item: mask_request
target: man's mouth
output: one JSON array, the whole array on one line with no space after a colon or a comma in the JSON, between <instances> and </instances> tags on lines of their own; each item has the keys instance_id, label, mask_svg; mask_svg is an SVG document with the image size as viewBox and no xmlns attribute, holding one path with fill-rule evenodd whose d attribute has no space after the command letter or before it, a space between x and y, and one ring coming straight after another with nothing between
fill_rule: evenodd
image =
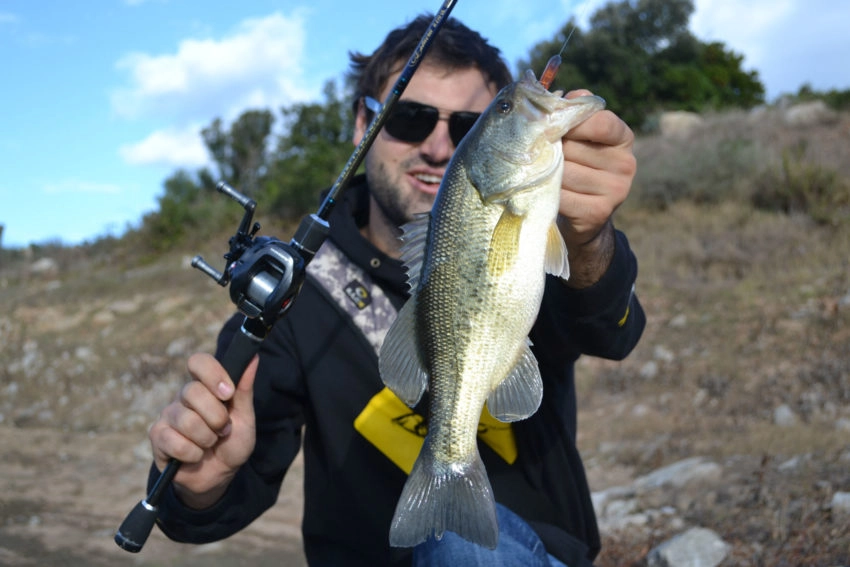
<instances>
[{"instance_id":1,"label":"man's mouth","mask_svg":"<svg viewBox=\"0 0 850 567\"><path fill-rule=\"evenodd\" d=\"M432 184L439 184L443 178L440 176L425 174L416 174L413 176L425 183Z\"/></svg>"},{"instance_id":2,"label":"man's mouth","mask_svg":"<svg viewBox=\"0 0 850 567\"><path fill-rule=\"evenodd\" d=\"M411 177L418 182L417 185L420 190L430 193L436 193L442 180L442 176L428 173L417 172L419 173L412 173Z\"/></svg>"}]
</instances>

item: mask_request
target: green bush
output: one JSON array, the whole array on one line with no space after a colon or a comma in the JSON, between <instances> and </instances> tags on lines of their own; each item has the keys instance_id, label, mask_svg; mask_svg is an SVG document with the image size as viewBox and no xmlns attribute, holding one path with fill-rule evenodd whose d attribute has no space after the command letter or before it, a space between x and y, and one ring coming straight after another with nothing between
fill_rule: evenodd
<instances>
[{"instance_id":1,"label":"green bush","mask_svg":"<svg viewBox=\"0 0 850 567\"><path fill-rule=\"evenodd\" d=\"M850 218L850 183L839 176L837 172L805 159L806 142L801 142L783 151L781 161L781 167L766 168L755 180L752 204L759 209L783 212L787 214L801 213L809 216L817 223L827 225L835 225L847 222Z\"/></svg>"}]
</instances>

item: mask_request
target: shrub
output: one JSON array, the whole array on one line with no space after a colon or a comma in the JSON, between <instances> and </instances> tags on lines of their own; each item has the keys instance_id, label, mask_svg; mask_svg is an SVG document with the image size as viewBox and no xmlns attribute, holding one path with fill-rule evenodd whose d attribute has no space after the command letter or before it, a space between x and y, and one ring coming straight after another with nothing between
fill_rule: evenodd
<instances>
[{"instance_id":1,"label":"shrub","mask_svg":"<svg viewBox=\"0 0 850 567\"><path fill-rule=\"evenodd\" d=\"M751 199L754 207L765 210L778 211L788 214L806 214L819 224L828 225L836 225L850 220L850 184L835 171L805 159L806 141L800 141L795 145L784 150L782 154L780 167L771 167L766 169L756 178L754 190Z\"/></svg>"}]
</instances>

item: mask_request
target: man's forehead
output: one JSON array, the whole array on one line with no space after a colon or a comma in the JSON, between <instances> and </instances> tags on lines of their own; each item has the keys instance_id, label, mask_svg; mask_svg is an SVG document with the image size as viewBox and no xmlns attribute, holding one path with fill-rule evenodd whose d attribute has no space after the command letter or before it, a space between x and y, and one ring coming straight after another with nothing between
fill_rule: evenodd
<instances>
[{"instance_id":1,"label":"man's forehead","mask_svg":"<svg viewBox=\"0 0 850 567\"><path fill-rule=\"evenodd\" d=\"M425 59L411 78L401 98L415 98L421 102L432 102L421 98L452 99L458 102L467 104L477 101L483 97L489 100L493 98L498 91L495 83L488 81L484 73L476 66L464 66L448 65L435 60ZM380 97L385 98L395 84L403 69L403 64L398 69L393 71L380 91Z\"/></svg>"}]
</instances>

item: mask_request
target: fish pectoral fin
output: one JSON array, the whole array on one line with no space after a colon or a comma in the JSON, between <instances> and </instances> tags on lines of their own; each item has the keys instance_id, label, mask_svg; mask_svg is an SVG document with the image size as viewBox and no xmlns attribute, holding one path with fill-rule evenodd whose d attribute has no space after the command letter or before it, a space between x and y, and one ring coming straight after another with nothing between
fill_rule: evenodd
<instances>
[{"instance_id":1,"label":"fish pectoral fin","mask_svg":"<svg viewBox=\"0 0 850 567\"><path fill-rule=\"evenodd\" d=\"M428 374L419 351L416 329L416 294L407 301L400 311L396 319L388 331L380 350L379 359L379 371L384 384L391 390L408 406L412 407L416 405L424 392L428 382Z\"/></svg>"},{"instance_id":2,"label":"fish pectoral fin","mask_svg":"<svg viewBox=\"0 0 850 567\"><path fill-rule=\"evenodd\" d=\"M553 222L547 235L547 244L544 268L546 272L566 280L565 281L569 279L570 273L567 248L556 223Z\"/></svg>"},{"instance_id":3,"label":"fish pectoral fin","mask_svg":"<svg viewBox=\"0 0 850 567\"><path fill-rule=\"evenodd\" d=\"M494 388L487 398L487 407L492 416L504 422L511 422L526 419L536 412L541 402L543 393L543 385L537 361L530 349L531 342L527 341L515 366L506 378Z\"/></svg>"},{"instance_id":4,"label":"fish pectoral fin","mask_svg":"<svg viewBox=\"0 0 850 567\"><path fill-rule=\"evenodd\" d=\"M501 276L511 268L519 253L519 240L524 216L513 214L506 206L495 227L491 238L487 263L489 273L495 277Z\"/></svg>"},{"instance_id":5,"label":"fish pectoral fin","mask_svg":"<svg viewBox=\"0 0 850 567\"><path fill-rule=\"evenodd\" d=\"M407 480L400 496L390 528L389 542L392 547L413 547L432 536L439 540L446 531L452 531L467 540L494 550L498 545L499 531L494 495L484 465L477 451L471 463L447 465L443 463L437 463L427 440Z\"/></svg>"}]
</instances>

